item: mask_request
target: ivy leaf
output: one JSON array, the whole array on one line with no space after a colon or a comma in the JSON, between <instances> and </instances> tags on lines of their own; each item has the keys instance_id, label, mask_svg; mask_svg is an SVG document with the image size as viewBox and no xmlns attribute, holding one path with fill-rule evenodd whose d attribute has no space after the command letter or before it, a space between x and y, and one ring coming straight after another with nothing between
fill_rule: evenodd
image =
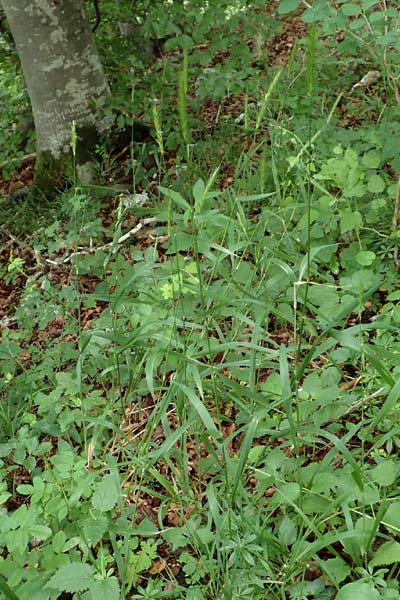
<instances>
[{"instance_id":1,"label":"ivy leaf","mask_svg":"<svg viewBox=\"0 0 400 600\"><path fill-rule=\"evenodd\" d=\"M87 564L78 563L74 562L64 566L58 569L48 582L46 587L50 587L59 591L60 592L67 592L72 593L85 591L87 589L93 584L93 570L91 566Z\"/></svg>"},{"instance_id":2,"label":"ivy leaf","mask_svg":"<svg viewBox=\"0 0 400 600\"><path fill-rule=\"evenodd\" d=\"M300 3L300 0L282 0L282 1L279 6L278 11L279 14L286 14L296 10Z\"/></svg>"},{"instance_id":3,"label":"ivy leaf","mask_svg":"<svg viewBox=\"0 0 400 600\"><path fill-rule=\"evenodd\" d=\"M340 589L336 597L336 600L381 600L381 596L377 590L369 584L360 582L354 582L346 585Z\"/></svg>"},{"instance_id":4,"label":"ivy leaf","mask_svg":"<svg viewBox=\"0 0 400 600\"><path fill-rule=\"evenodd\" d=\"M90 587L90 596L91 600L119 600L120 596L120 590L118 581L116 577L113 576L102 580L97 580L92 583Z\"/></svg>"},{"instance_id":5,"label":"ivy leaf","mask_svg":"<svg viewBox=\"0 0 400 600\"><path fill-rule=\"evenodd\" d=\"M369 566L372 567L392 564L400 562L400 543L393 541L389 541L391 542L384 543L377 551L374 556L369 563Z\"/></svg>"}]
</instances>

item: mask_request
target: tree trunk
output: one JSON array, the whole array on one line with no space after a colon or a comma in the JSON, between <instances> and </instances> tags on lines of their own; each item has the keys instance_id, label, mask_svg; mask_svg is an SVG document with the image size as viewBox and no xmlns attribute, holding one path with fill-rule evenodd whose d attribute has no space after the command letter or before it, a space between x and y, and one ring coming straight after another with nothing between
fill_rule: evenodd
<instances>
[{"instance_id":1,"label":"tree trunk","mask_svg":"<svg viewBox=\"0 0 400 600\"><path fill-rule=\"evenodd\" d=\"M31 103L37 139L37 154L35 174L35 187L45 194L52 192L68 176L77 176L83 183L87 183L93 158L93 151L101 133L111 128L113 119L99 115L99 107L103 106L108 93L108 87L100 60L94 42L82 0L0 0L8 21L22 66ZM77 138L75 166L72 158L71 145L73 123L75 123Z\"/></svg>"}]
</instances>

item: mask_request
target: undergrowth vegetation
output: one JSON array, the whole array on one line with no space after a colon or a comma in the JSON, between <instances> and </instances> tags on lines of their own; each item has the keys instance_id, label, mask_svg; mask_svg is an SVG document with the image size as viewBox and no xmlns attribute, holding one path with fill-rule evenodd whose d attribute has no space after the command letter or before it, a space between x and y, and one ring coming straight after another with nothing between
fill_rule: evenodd
<instances>
[{"instance_id":1,"label":"undergrowth vegetation","mask_svg":"<svg viewBox=\"0 0 400 600\"><path fill-rule=\"evenodd\" d=\"M96 600L180 598L188 599L392 600L399 599L400 527L400 405L399 176L400 94L398 86L400 20L395 2L370 0L251 2L138 3L134 38L121 37L116 26L131 19L126 5L103 2L102 23L96 35L113 92L108 110L117 113L121 130L141 120L151 129L152 140L130 143L125 153L109 153L99 146L98 185L84 188L74 184L51 203L11 197L19 185L15 158L33 150L5 126L6 119L18 122L18 106L25 98L10 47L1 45L2 102L8 106L0 125L4 184L0 221L4 247L1 254L2 306L0 437L0 594L8 600Z\"/></svg>"}]
</instances>

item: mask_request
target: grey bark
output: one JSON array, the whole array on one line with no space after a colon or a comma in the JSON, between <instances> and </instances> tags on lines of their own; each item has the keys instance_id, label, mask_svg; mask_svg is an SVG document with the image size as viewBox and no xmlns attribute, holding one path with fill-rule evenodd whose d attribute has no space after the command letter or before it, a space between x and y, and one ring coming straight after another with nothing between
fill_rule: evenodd
<instances>
[{"instance_id":1,"label":"grey bark","mask_svg":"<svg viewBox=\"0 0 400 600\"><path fill-rule=\"evenodd\" d=\"M22 66L31 103L37 138L37 155L47 153L57 160L70 150L72 123L75 122L78 133L82 137L93 138L84 141L90 145L94 145L95 135L109 129L112 124L109 118L99 118L97 106L103 105L109 92L104 73L94 42L82 0L0 0L8 21Z\"/></svg>"}]
</instances>

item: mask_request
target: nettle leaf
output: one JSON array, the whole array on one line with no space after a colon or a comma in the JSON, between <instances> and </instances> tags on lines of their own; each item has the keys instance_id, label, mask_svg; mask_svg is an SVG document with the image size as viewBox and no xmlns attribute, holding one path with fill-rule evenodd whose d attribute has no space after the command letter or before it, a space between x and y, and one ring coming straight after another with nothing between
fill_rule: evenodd
<instances>
[{"instance_id":1,"label":"nettle leaf","mask_svg":"<svg viewBox=\"0 0 400 600\"><path fill-rule=\"evenodd\" d=\"M400 543L394 541L390 541L382 545L377 551L374 556L369 563L369 567L373 567L385 565L389 565L400 562Z\"/></svg>"},{"instance_id":2,"label":"nettle leaf","mask_svg":"<svg viewBox=\"0 0 400 600\"><path fill-rule=\"evenodd\" d=\"M286 14L296 10L299 5L301 0L282 0L279 5L278 12L280 14Z\"/></svg>"},{"instance_id":3,"label":"nettle leaf","mask_svg":"<svg viewBox=\"0 0 400 600\"><path fill-rule=\"evenodd\" d=\"M90 514L81 524L82 529L85 536L85 539L89 546L93 547L101 540L108 528L108 520L106 516L100 513L96 515Z\"/></svg>"},{"instance_id":4,"label":"nettle leaf","mask_svg":"<svg viewBox=\"0 0 400 600\"><path fill-rule=\"evenodd\" d=\"M89 564L75 563L71 563L58 569L48 582L46 587L50 587L59 591L72 593L86 591L93 583L93 569Z\"/></svg>"},{"instance_id":5,"label":"nettle leaf","mask_svg":"<svg viewBox=\"0 0 400 600\"><path fill-rule=\"evenodd\" d=\"M336 600L381 600L381 596L377 590L372 586L366 583L358 582L354 582L346 585L341 589L339 591L336 597Z\"/></svg>"},{"instance_id":6,"label":"nettle leaf","mask_svg":"<svg viewBox=\"0 0 400 600\"><path fill-rule=\"evenodd\" d=\"M94 581L90 586L90 598L93 600L119 600L120 596L120 589L118 581L116 577L113 576L106 579Z\"/></svg>"},{"instance_id":7,"label":"nettle leaf","mask_svg":"<svg viewBox=\"0 0 400 600\"><path fill-rule=\"evenodd\" d=\"M117 503L120 491L117 487L114 476L111 474L109 474L104 476L100 483L98 485L94 494L92 498L92 503L94 507L101 512L105 512L111 510L115 505Z\"/></svg>"}]
</instances>

